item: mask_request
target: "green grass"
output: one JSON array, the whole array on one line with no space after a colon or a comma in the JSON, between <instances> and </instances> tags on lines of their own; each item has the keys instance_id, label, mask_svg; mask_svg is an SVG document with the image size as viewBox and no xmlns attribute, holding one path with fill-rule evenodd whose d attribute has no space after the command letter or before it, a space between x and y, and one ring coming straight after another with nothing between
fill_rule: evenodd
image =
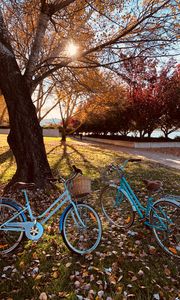
<instances>
[{"instance_id":1,"label":"green grass","mask_svg":"<svg viewBox=\"0 0 180 300\"><path fill-rule=\"evenodd\" d=\"M166 255L156 244L153 236L150 231L137 221L131 230L137 232L137 236L130 236L125 232L112 229L101 215L103 226L103 236L101 244L92 254L82 257L69 252L63 242L58 229L59 214L47 225L43 236L37 243L24 240L23 244L14 255L2 259L0 264L1 274L6 274L1 278L0 289L0 299L12 298L13 300L38 299L42 291L48 295L48 299L61 299L76 300L81 295L83 300L88 297L88 290L93 290L95 295L88 298L98 300L97 294L100 289L104 291L103 299L107 299L108 296L115 300L124 299L148 300L153 299L153 294L159 294L162 299L175 299L178 294L179 282L180 277L177 260ZM58 138L45 138L45 142L48 159L54 175L60 174L66 176L70 175L72 163L82 169L84 174L90 177L93 181L93 192L90 204L94 205L96 209L100 212L98 199L100 190L103 184L102 179L106 166L114 160L120 162L129 157L127 154L112 151L96 146L91 146L77 143L68 138L67 145L61 145ZM127 170L128 178L142 200L146 192L141 180L142 178L162 180L164 184L164 192L171 194L180 194L179 182L180 176L178 171L155 163L143 161L139 164L129 164ZM5 135L0 135L0 185L4 186L15 172L15 162L7 144ZM40 202L37 193L31 194L35 208L43 209L52 199L46 195L44 201ZM149 245L156 246L155 254L149 254ZM75 281L80 281L80 289L75 288ZM14 266L8 271L3 271L3 267ZM139 270L144 271L142 276L138 275ZM17 193L17 199L22 200L21 196ZM37 267L39 272L33 274ZM107 272L108 268L111 272Z\"/></svg>"}]
</instances>

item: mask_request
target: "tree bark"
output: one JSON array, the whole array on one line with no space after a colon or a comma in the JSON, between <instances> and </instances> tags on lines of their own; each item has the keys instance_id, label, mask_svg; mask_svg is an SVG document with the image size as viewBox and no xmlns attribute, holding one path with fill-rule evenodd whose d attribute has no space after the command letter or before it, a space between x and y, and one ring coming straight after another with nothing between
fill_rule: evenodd
<instances>
[{"instance_id":1,"label":"tree bark","mask_svg":"<svg viewBox=\"0 0 180 300\"><path fill-rule=\"evenodd\" d=\"M61 140L62 142L66 142L66 128L62 127L60 133L61 131Z\"/></svg>"},{"instance_id":2,"label":"tree bark","mask_svg":"<svg viewBox=\"0 0 180 300\"><path fill-rule=\"evenodd\" d=\"M36 183L39 187L43 187L47 180L47 177L51 177L51 171L47 159L43 140L42 131L37 119L35 107L32 102L29 89L24 78L21 73L16 61L14 54L8 40L4 25L1 18L2 16L0 13L0 87L4 96L8 108L10 127L10 132L8 138L8 142L14 154L17 166L16 172L8 185L9 186L18 181L32 182Z\"/></svg>"}]
</instances>

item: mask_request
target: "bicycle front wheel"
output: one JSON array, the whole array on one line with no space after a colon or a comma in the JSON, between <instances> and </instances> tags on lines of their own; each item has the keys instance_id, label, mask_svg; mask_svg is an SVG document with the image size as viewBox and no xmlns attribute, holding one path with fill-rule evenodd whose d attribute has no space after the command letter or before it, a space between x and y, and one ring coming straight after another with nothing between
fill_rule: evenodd
<instances>
[{"instance_id":1,"label":"bicycle front wheel","mask_svg":"<svg viewBox=\"0 0 180 300\"><path fill-rule=\"evenodd\" d=\"M110 186L108 185L103 188L100 195L100 201L102 210L105 216L111 224L113 224L118 228L128 228L133 224L134 220L135 214L132 208L131 204L125 194L121 191L115 186Z\"/></svg>"},{"instance_id":2,"label":"bicycle front wheel","mask_svg":"<svg viewBox=\"0 0 180 300\"><path fill-rule=\"evenodd\" d=\"M180 206L172 201L162 200L158 200L160 201L155 202L150 212L150 222L152 226L152 229L158 243L162 248L165 252L176 257L180 258Z\"/></svg>"},{"instance_id":3,"label":"bicycle front wheel","mask_svg":"<svg viewBox=\"0 0 180 300\"><path fill-rule=\"evenodd\" d=\"M23 231L19 231L11 230L13 231L7 230L6 231L6 226L7 225L3 226L4 223L13 218L12 222L23 222L25 217L21 214L19 214L21 208L14 202L9 201L2 199L0 199L0 254L4 255L9 253L15 249L20 243L23 237L24 232Z\"/></svg>"},{"instance_id":4,"label":"bicycle front wheel","mask_svg":"<svg viewBox=\"0 0 180 300\"><path fill-rule=\"evenodd\" d=\"M86 204L82 204L78 203L80 204L75 204L78 212L78 216L75 210L74 206L70 206L66 212L62 221L62 236L65 243L68 248L75 253L83 255L91 252L96 249L100 242L102 233L101 221L98 215L92 207ZM78 217L79 214L79 219Z\"/></svg>"}]
</instances>

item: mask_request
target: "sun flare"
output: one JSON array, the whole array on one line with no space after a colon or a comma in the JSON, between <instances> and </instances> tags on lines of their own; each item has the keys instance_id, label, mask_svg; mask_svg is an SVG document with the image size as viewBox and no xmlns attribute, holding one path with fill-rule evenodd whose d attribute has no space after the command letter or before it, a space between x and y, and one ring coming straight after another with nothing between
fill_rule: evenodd
<instances>
[{"instance_id":1,"label":"sun flare","mask_svg":"<svg viewBox=\"0 0 180 300\"><path fill-rule=\"evenodd\" d=\"M66 52L69 57L73 57L77 56L78 52L78 47L79 49L78 45L77 45L73 42L69 42L66 48Z\"/></svg>"}]
</instances>

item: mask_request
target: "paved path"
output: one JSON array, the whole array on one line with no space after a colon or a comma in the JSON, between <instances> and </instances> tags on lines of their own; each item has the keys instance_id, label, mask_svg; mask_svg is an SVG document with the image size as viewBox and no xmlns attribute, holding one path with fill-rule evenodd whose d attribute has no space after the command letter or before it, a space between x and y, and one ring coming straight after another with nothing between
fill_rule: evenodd
<instances>
[{"instance_id":1,"label":"paved path","mask_svg":"<svg viewBox=\"0 0 180 300\"><path fill-rule=\"evenodd\" d=\"M123 152L130 154L133 154L137 156L142 159L145 159L160 163L160 164L180 170L180 158L177 156L161 153L156 153L149 151L151 150L146 150L130 148L118 146L106 144L102 144L98 142L92 141L82 141L76 140L76 142L82 144L86 145L87 144L93 147L116 151Z\"/></svg>"}]
</instances>

